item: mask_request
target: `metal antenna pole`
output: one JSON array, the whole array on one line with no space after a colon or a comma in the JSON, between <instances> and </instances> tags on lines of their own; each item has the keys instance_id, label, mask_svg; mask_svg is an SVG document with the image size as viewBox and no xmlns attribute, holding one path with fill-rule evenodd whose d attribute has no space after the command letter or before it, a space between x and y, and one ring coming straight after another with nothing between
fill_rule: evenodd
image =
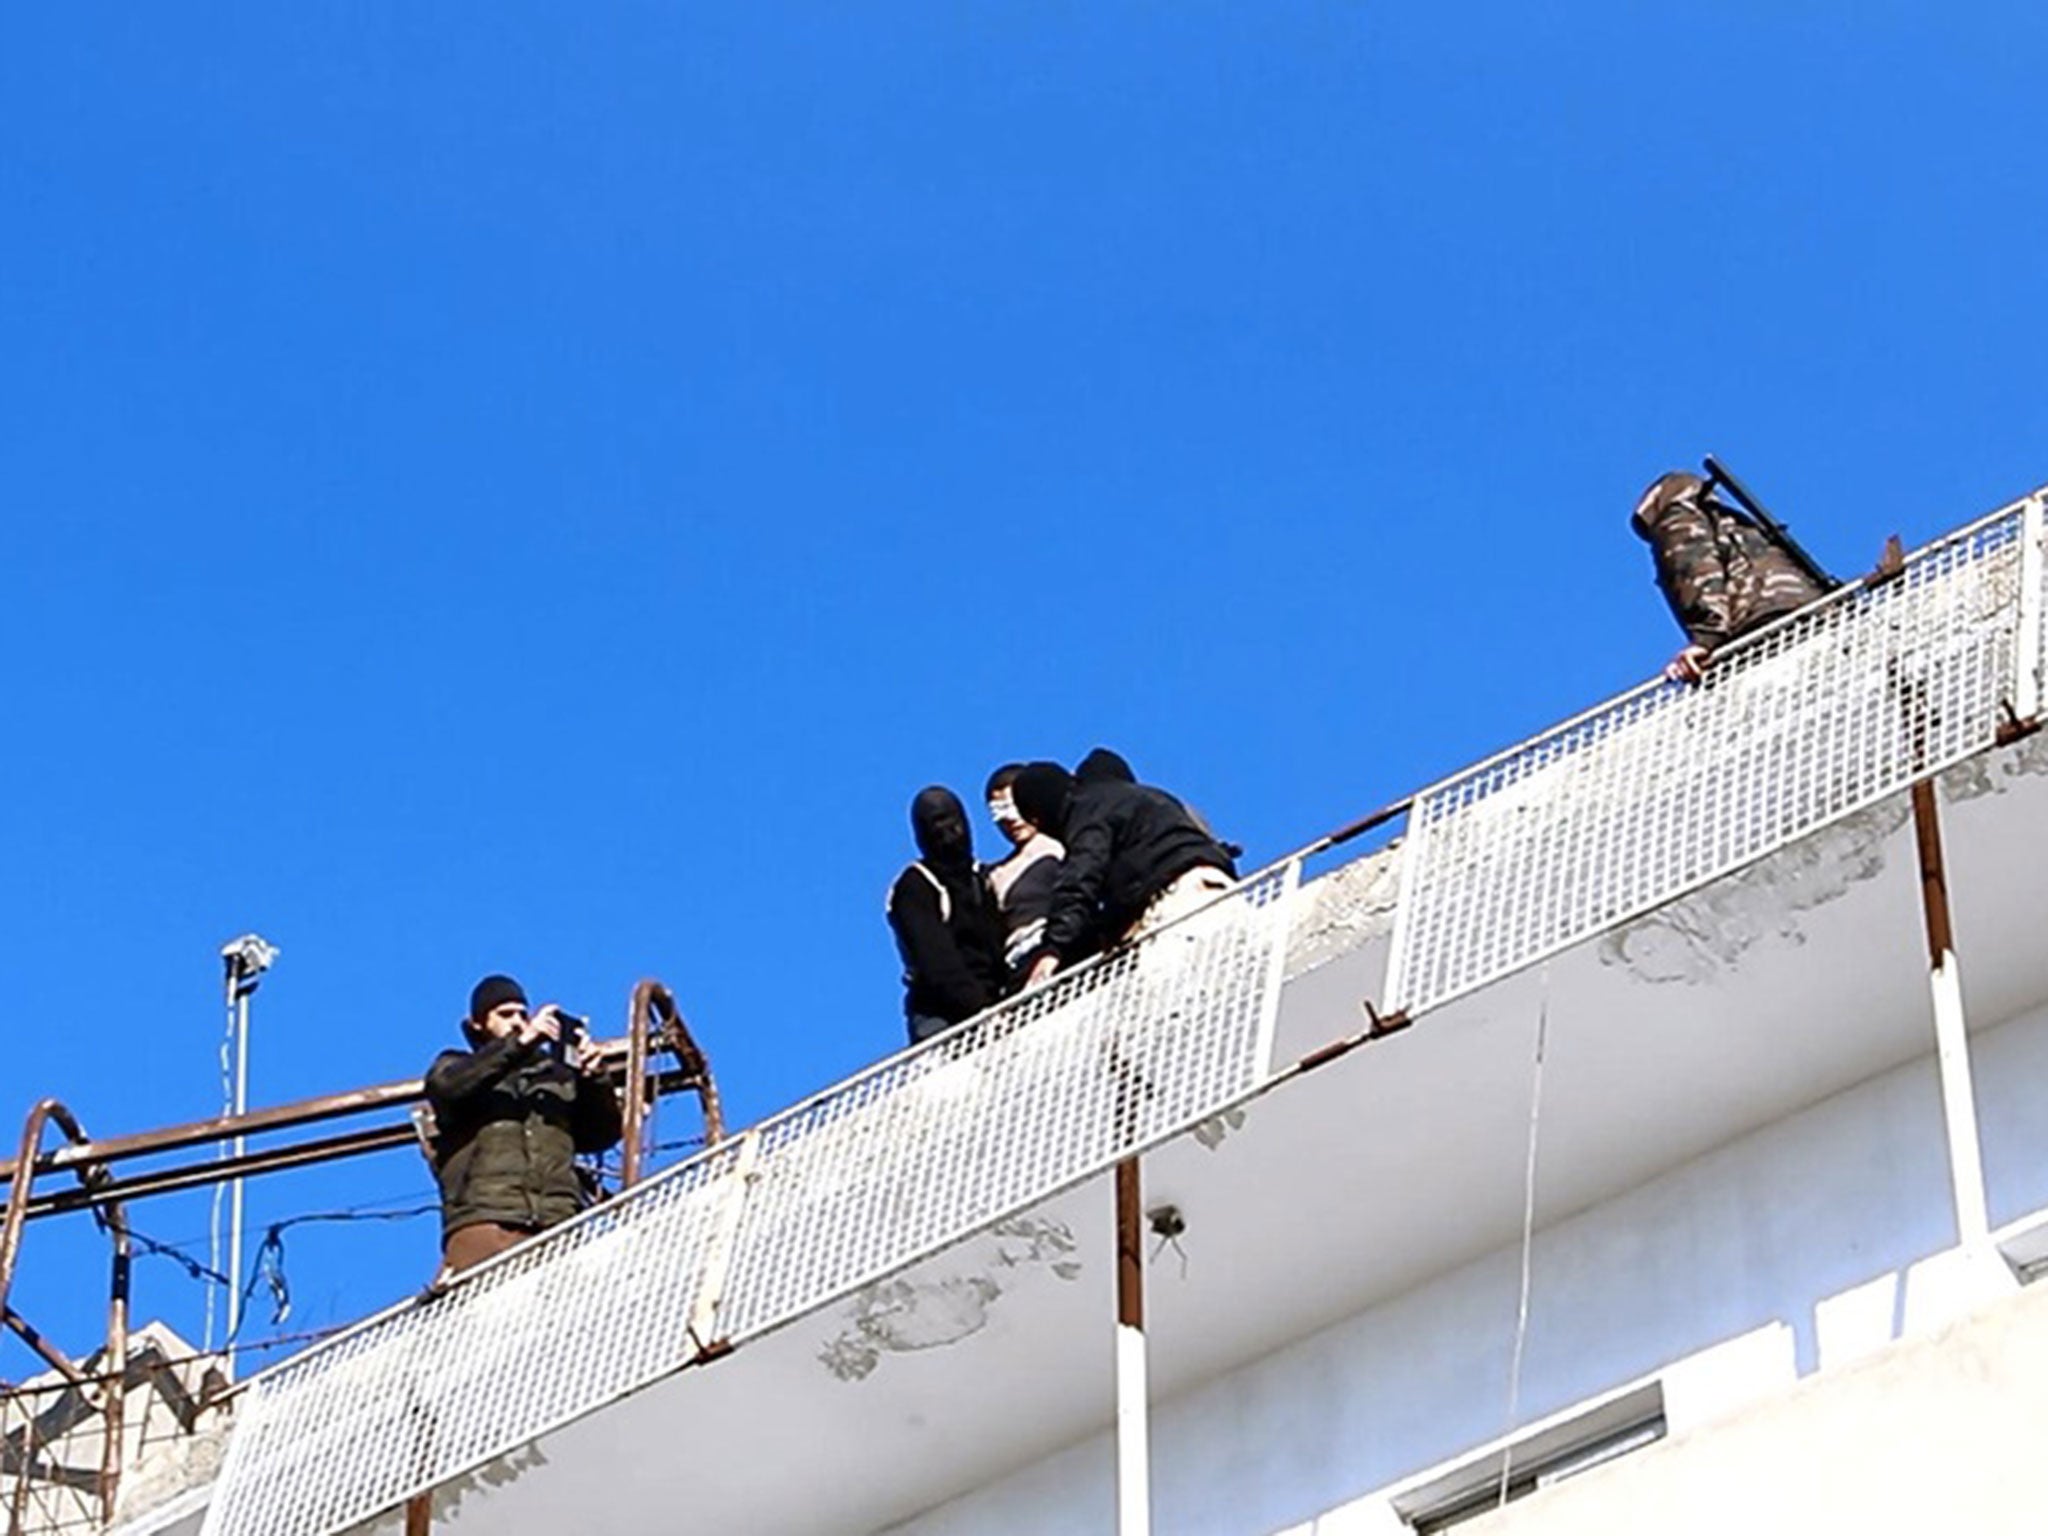
<instances>
[{"instance_id":1,"label":"metal antenna pole","mask_svg":"<svg viewBox=\"0 0 2048 1536\"><path fill-rule=\"evenodd\" d=\"M231 1111L238 1118L247 1112L248 1093L250 1000L265 971L274 963L279 950L251 932L222 947L227 999L232 1016L236 1059ZM230 1228L225 1356L228 1374L232 1379L242 1306L243 1181L238 1177L229 1184ZM246 1152L246 1137L238 1131L232 1141L232 1154L238 1161Z\"/></svg>"}]
</instances>

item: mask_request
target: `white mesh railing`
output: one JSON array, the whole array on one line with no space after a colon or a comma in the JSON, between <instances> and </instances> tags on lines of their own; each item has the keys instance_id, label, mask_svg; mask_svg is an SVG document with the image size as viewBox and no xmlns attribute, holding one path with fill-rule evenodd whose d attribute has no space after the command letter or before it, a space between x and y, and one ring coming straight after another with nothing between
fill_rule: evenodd
<instances>
[{"instance_id":1,"label":"white mesh railing","mask_svg":"<svg viewBox=\"0 0 2048 1536\"><path fill-rule=\"evenodd\" d=\"M1415 1016L1671 900L1993 743L2005 718L2035 712L2041 647L2040 498L2035 496L1915 553L1896 578L1858 583L1718 656L1702 687L1651 683L1417 795L1410 812L1386 1002Z\"/></svg>"},{"instance_id":2,"label":"white mesh railing","mask_svg":"<svg viewBox=\"0 0 2048 1536\"><path fill-rule=\"evenodd\" d=\"M330 1536L680 1368L712 1344L745 1342L1076 1184L1242 1100L1266 1081L1298 859L1286 860L1179 923L898 1056L480 1267L443 1296L388 1312L252 1381L205 1524L206 1536Z\"/></svg>"},{"instance_id":3,"label":"white mesh railing","mask_svg":"<svg viewBox=\"0 0 2048 1536\"><path fill-rule=\"evenodd\" d=\"M874 1068L472 1272L446 1296L386 1313L252 1381L206 1521L205 1536L330 1536L520 1446L725 1344L739 1344L844 1296L1175 1135L1266 1087L1292 894L1304 854L1259 873L1202 913ZM2048 597L2038 495L1918 552L1894 580L1852 586L1725 653L1700 689L1649 684L1422 793L1411 803L1384 1006L1414 1016L1664 903L1992 743L2004 716L2038 712Z\"/></svg>"},{"instance_id":4,"label":"white mesh railing","mask_svg":"<svg viewBox=\"0 0 2048 1536\"><path fill-rule=\"evenodd\" d=\"M1231 1104L1263 1082L1285 937L1281 898L1299 876L1292 864L1253 878L1242 895L1198 914L1152 942L1116 953L1062 988L1034 992L950 1034L941 1047L904 1055L761 1127L761 1170L740 1222L725 1322L734 1335L758 1333L815 1306L819 1298L869 1282Z\"/></svg>"},{"instance_id":5,"label":"white mesh railing","mask_svg":"<svg viewBox=\"0 0 2048 1536\"><path fill-rule=\"evenodd\" d=\"M444 1296L397 1309L271 1370L253 1381L240 1407L227 1461L208 1512L206 1531L311 1535L342 1530L426 1487L514 1448L536 1433L682 1366L695 1352L688 1326L741 1148L730 1142L511 1252Z\"/></svg>"}]
</instances>

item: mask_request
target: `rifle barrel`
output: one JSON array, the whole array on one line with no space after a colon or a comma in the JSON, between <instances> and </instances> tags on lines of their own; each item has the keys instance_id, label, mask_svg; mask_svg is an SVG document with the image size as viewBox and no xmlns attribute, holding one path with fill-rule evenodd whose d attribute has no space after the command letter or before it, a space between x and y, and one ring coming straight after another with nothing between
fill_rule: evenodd
<instances>
[{"instance_id":1,"label":"rifle barrel","mask_svg":"<svg viewBox=\"0 0 2048 1536\"><path fill-rule=\"evenodd\" d=\"M1823 590L1831 590L1841 585L1840 581L1824 569L1795 539L1787 526L1767 510L1738 478L1710 453L1702 462L1707 473L1709 493L1717 485L1725 487L1768 537L1778 544Z\"/></svg>"}]
</instances>

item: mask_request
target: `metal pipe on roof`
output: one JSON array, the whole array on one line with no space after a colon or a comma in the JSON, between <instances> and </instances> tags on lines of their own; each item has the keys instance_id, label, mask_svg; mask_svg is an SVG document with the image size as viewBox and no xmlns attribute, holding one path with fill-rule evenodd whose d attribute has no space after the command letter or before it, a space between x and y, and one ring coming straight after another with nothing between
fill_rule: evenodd
<instances>
[{"instance_id":1,"label":"metal pipe on roof","mask_svg":"<svg viewBox=\"0 0 2048 1536\"><path fill-rule=\"evenodd\" d=\"M330 1094L234 1116L217 1116L168 1128L84 1142L0 1164L0 1180L11 1180L23 1166L31 1166L36 1173L55 1172L81 1163L105 1163L184 1149L196 1145L309 1124L390 1106L414 1103L423 1096L423 1080L415 1079Z\"/></svg>"},{"instance_id":2,"label":"metal pipe on roof","mask_svg":"<svg viewBox=\"0 0 2048 1536\"><path fill-rule=\"evenodd\" d=\"M235 1058L231 1103L231 1116L238 1122L247 1114L249 1066L251 999L279 951L253 932L227 943L220 952L224 965L225 999ZM230 1210L226 1334L227 1374L233 1375L235 1344L241 1325L242 1293L240 1282L244 1216L244 1182L238 1174L228 1184ZM230 1143L230 1157L238 1162L246 1152L246 1131L239 1128ZM214 1263L218 1263L218 1192L214 1207ZM209 1348L211 1344L212 1311L210 1301L207 1314Z\"/></svg>"},{"instance_id":3,"label":"metal pipe on roof","mask_svg":"<svg viewBox=\"0 0 2048 1536\"><path fill-rule=\"evenodd\" d=\"M91 1379L81 1367L10 1306L0 1309L0 1322L13 1332L33 1351L73 1386L83 1386Z\"/></svg>"},{"instance_id":4,"label":"metal pipe on roof","mask_svg":"<svg viewBox=\"0 0 2048 1536\"><path fill-rule=\"evenodd\" d=\"M108 1331L103 1360L106 1371L101 1407L105 1422L103 1456L99 1484L103 1521L112 1524L122 1465L122 1433L129 1320L128 1307L132 1260L130 1234L123 1204L115 1197L102 1197L101 1221L113 1242ZM40 1145L48 1126L54 1122L74 1146L90 1142L76 1117L58 1100L46 1097L34 1106L26 1119L0 1234L0 1318L71 1381L77 1378L76 1368L7 1304L28 1211ZM105 1168L93 1163L81 1163L72 1170L88 1190L106 1182ZM30 1457L25 1446L23 1475L16 1494L16 1523L27 1486Z\"/></svg>"},{"instance_id":5,"label":"metal pipe on roof","mask_svg":"<svg viewBox=\"0 0 2048 1536\"><path fill-rule=\"evenodd\" d=\"M626 1064L622 1121L621 1186L629 1189L639 1181L645 1149L643 1145L648 1107L645 1084L648 1049L648 1025L654 994L662 989L657 981L643 980L633 990L629 1005Z\"/></svg>"},{"instance_id":6,"label":"metal pipe on roof","mask_svg":"<svg viewBox=\"0 0 2048 1536\"><path fill-rule=\"evenodd\" d=\"M12 1184L23 1167L36 1175L168 1152L269 1131L285 1130L380 1109L417 1103L424 1097L422 1080L415 1079L312 1098L232 1117L217 1117L161 1130L68 1144L43 1154L30 1150L0 1165L0 1179ZM90 1186L27 1197L26 1219L91 1207L110 1199L172 1192L235 1175L254 1175L402 1145L414 1139L409 1124L353 1132L294 1146L274 1147L116 1180L95 1180ZM707 1145L724 1139L717 1092L704 1057L678 1021L665 1029L664 1046L683 1042L685 1067L650 1073L645 1080L657 1096L686 1089L697 1093L704 1110ZM621 1073L629 1043L622 1039L600 1043L612 1074Z\"/></svg>"},{"instance_id":7,"label":"metal pipe on roof","mask_svg":"<svg viewBox=\"0 0 2048 1536\"><path fill-rule=\"evenodd\" d=\"M66 1188L32 1196L25 1214L30 1219L96 1208L116 1199L135 1199L209 1185L229 1179L312 1165L410 1144L416 1137L409 1121L393 1125L372 1127L313 1141L268 1148L133 1175L86 1188Z\"/></svg>"},{"instance_id":8,"label":"metal pipe on roof","mask_svg":"<svg viewBox=\"0 0 2048 1536\"><path fill-rule=\"evenodd\" d=\"M37 1151L49 1123L54 1120L75 1145L87 1139L69 1110L56 1098L45 1098L35 1103L24 1123L19 1154L12 1168L23 1170L11 1179L4 1218L0 1218L0 1312L5 1310L17 1260L32 1187ZM90 1175L81 1171L80 1178Z\"/></svg>"},{"instance_id":9,"label":"metal pipe on roof","mask_svg":"<svg viewBox=\"0 0 2048 1536\"><path fill-rule=\"evenodd\" d=\"M106 1377L103 1388L104 1441L100 1485L103 1524L113 1525L123 1466L123 1438L130 1317L129 1308L132 1273L131 1239L124 1206L116 1199L106 1204L103 1220L112 1238L113 1247L106 1350L102 1361Z\"/></svg>"}]
</instances>

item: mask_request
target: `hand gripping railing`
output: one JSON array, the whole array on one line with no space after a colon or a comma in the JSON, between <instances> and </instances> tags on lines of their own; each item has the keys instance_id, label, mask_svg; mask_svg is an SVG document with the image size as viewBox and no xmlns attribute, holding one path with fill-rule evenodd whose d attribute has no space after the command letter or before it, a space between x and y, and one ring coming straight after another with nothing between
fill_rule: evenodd
<instances>
[{"instance_id":1,"label":"hand gripping railing","mask_svg":"<svg viewBox=\"0 0 2048 1536\"><path fill-rule=\"evenodd\" d=\"M1255 1091L1267 1078L1298 856L1255 875L1209 907L864 1072L470 1272L445 1295L394 1309L254 1379L239 1409L233 1441L206 1518L206 1536L330 1536L672 1372L775 1329L1178 1134Z\"/></svg>"},{"instance_id":2,"label":"hand gripping railing","mask_svg":"<svg viewBox=\"0 0 2048 1536\"><path fill-rule=\"evenodd\" d=\"M1677 898L1789 842L1995 743L2002 728L2038 713L2042 643L2041 492L1916 552L1900 570L1859 581L1717 656L1702 687L1650 683L1418 794L1410 812L1386 997L1387 1005L1415 1016Z\"/></svg>"}]
</instances>

